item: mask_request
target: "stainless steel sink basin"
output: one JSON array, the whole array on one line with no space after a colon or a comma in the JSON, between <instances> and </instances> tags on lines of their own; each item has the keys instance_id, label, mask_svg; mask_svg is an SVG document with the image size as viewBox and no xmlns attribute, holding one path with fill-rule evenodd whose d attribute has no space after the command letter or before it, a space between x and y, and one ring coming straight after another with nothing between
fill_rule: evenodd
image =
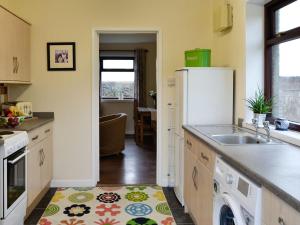
<instances>
[{"instance_id":1,"label":"stainless steel sink basin","mask_svg":"<svg viewBox=\"0 0 300 225\"><path fill-rule=\"evenodd\" d=\"M272 139L268 142L265 138L260 137L256 138L256 137L249 134L242 135L236 134L225 134L223 135L212 135L212 139L213 139L218 142L225 145L236 145L255 144L282 144L282 142Z\"/></svg>"}]
</instances>

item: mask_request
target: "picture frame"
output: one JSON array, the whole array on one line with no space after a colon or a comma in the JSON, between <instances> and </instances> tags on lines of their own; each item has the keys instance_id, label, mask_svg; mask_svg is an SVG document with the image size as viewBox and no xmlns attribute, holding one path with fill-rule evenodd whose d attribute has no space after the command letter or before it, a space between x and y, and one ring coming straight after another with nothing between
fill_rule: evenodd
<instances>
[{"instance_id":1,"label":"picture frame","mask_svg":"<svg viewBox=\"0 0 300 225\"><path fill-rule=\"evenodd\" d=\"M76 49L75 42L48 42L47 45L47 67L48 71L75 71L76 69Z\"/></svg>"}]
</instances>

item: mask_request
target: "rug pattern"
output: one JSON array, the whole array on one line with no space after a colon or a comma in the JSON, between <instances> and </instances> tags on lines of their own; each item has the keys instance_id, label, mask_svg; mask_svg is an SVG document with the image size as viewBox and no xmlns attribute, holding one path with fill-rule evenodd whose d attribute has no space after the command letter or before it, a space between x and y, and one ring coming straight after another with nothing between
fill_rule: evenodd
<instances>
[{"instance_id":1,"label":"rug pattern","mask_svg":"<svg viewBox=\"0 0 300 225\"><path fill-rule=\"evenodd\" d=\"M157 186L124 186L122 187L111 187L79 188L59 188L52 199L38 223L38 225L176 225L176 224L161 187Z\"/></svg>"}]
</instances>

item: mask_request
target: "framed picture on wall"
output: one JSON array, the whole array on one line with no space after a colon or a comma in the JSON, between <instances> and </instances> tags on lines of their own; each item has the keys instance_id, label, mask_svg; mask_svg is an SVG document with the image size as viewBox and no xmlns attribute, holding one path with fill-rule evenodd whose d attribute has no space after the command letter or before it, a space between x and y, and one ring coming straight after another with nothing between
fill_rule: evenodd
<instances>
[{"instance_id":1,"label":"framed picture on wall","mask_svg":"<svg viewBox=\"0 0 300 225\"><path fill-rule=\"evenodd\" d=\"M75 46L75 42L50 42L48 43L47 44L47 65L48 71L75 71L76 69L76 61Z\"/></svg>"}]
</instances>

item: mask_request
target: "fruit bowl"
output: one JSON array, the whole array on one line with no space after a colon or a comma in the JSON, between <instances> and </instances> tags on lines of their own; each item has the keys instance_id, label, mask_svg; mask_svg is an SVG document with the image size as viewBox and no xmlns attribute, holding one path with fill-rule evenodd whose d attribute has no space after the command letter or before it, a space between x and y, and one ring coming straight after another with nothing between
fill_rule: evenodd
<instances>
[{"instance_id":1,"label":"fruit bowl","mask_svg":"<svg viewBox=\"0 0 300 225\"><path fill-rule=\"evenodd\" d=\"M10 107L3 110L2 115L4 115L0 117L0 126L3 126L7 128L13 128L17 126L23 122L24 122L25 116L23 112L18 109L18 108L14 106L10 106Z\"/></svg>"},{"instance_id":2,"label":"fruit bowl","mask_svg":"<svg viewBox=\"0 0 300 225\"><path fill-rule=\"evenodd\" d=\"M0 119L0 125L5 127L8 128L14 128L24 122L25 118L25 116L13 117L15 116L5 117L1 116Z\"/></svg>"}]
</instances>

